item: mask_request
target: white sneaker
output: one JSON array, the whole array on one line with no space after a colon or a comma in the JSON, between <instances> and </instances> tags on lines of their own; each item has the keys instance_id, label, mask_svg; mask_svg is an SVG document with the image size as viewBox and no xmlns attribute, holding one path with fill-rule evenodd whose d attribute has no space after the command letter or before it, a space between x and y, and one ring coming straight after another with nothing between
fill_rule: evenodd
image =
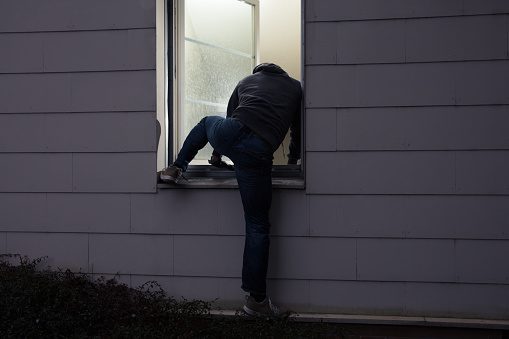
<instances>
[{"instance_id":1,"label":"white sneaker","mask_svg":"<svg viewBox=\"0 0 509 339\"><path fill-rule=\"evenodd\" d=\"M183 177L182 172L184 171L178 167L174 165L170 165L170 166L163 169L160 173L160 179L165 182L171 182L178 183L179 180Z\"/></svg>"},{"instance_id":2,"label":"white sneaker","mask_svg":"<svg viewBox=\"0 0 509 339\"><path fill-rule=\"evenodd\" d=\"M280 312L279 308L272 303L269 297L267 297L261 302L257 302L251 295L246 295L246 301L244 307L243 305L243 309L248 315L255 316L279 316Z\"/></svg>"}]
</instances>

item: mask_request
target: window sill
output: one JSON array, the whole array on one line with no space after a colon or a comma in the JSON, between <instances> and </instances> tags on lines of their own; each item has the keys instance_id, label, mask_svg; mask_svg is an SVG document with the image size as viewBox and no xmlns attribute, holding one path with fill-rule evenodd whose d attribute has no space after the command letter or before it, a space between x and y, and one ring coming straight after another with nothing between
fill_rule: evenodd
<instances>
[{"instance_id":1,"label":"window sill","mask_svg":"<svg viewBox=\"0 0 509 339\"><path fill-rule=\"evenodd\" d=\"M181 179L178 184L164 183L158 178L157 189L196 188L238 189L238 184L234 172L222 169L218 169L212 166L190 166L186 174L187 180ZM275 165L272 169L272 182L273 188L280 189L305 189L305 184L300 165Z\"/></svg>"},{"instance_id":2,"label":"window sill","mask_svg":"<svg viewBox=\"0 0 509 339\"><path fill-rule=\"evenodd\" d=\"M177 184L157 183L157 189L190 189L197 188L201 189L205 188L210 189L234 189L238 188L238 184L236 178L201 178L196 177L187 179L187 181L183 179ZM280 189L305 189L304 178L273 178L272 181L273 188Z\"/></svg>"}]
</instances>

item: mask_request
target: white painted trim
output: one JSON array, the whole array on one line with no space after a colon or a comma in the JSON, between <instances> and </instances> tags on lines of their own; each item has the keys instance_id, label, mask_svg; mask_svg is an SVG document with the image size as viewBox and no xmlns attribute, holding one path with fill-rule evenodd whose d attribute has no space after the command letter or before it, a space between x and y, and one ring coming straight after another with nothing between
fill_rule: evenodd
<instances>
[{"instance_id":1,"label":"white painted trim","mask_svg":"<svg viewBox=\"0 0 509 339\"><path fill-rule=\"evenodd\" d=\"M173 153L174 159L171 159L171 163L175 160L178 153L179 137L183 132L183 127L180 121L181 117L178 113L184 111L184 103L182 99L185 97L184 88L184 70L182 66L185 59L185 43L184 36L185 24L184 20L185 14L185 0L174 0L174 18L173 37L174 41L173 78L173 99L174 104L173 117Z\"/></svg>"},{"instance_id":2,"label":"white painted trim","mask_svg":"<svg viewBox=\"0 0 509 339\"><path fill-rule=\"evenodd\" d=\"M167 32L166 7L166 0L157 0L156 3L156 94L156 117L161 125L161 136L159 142L157 154L157 170L159 170L166 166L167 162L167 127L168 121L166 113L168 109L167 104L167 90L168 86L167 71L167 51L166 36Z\"/></svg>"},{"instance_id":3,"label":"white painted trim","mask_svg":"<svg viewBox=\"0 0 509 339\"><path fill-rule=\"evenodd\" d=\"M260 11L259 0L241 0L253 6L253 32L254 36L252 49L254 53L254 58L252 66L252 69L259 64L260 56L260 38L259 40L260 34Z\"/></svg>"},{"instance_id":4,"label":"white painted trim","mask_svg":"<svg viewBox=\"0 0 509 339\"><path fill-rule=\"evenodd\" d=\"M419 326L447 327L468 328L497 329L509 329L509 320L472 319L466 318L443 318L435 317L387 316L361 315L335 314L306 313L296 313L289 316L296 321L309 322L322 322L346 324L360 324L383 325L396 325ZM217 316L223 316L227 317L236 315L239 311L231 310L211 310L211 314Z\"/></svg>"}]
</instances>

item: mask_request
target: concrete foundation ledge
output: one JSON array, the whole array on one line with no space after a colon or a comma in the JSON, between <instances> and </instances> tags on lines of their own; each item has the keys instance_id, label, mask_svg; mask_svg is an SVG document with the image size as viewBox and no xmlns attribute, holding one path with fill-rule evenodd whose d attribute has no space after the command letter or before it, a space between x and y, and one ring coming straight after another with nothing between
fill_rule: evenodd
<instances>
[{"instance_id":1,"label":"concrete foundation ledge","mask_svg":"<svg viewBox=\"0 0 509 339\"><path fill-rule=\"evenodd\" d=\"M384 316L362 315L332 314L308 313L296 313L289 316L297 321L308 322L325 322L347 324L386 325L426 326L443 327L473 328L484 329L490 329L509 330L509 320L498 320L476 319L426 317L398 316ZM220 316L233 316L239 311L229 310L212 310L210 314Z\"/></svg>"}]
</instances>

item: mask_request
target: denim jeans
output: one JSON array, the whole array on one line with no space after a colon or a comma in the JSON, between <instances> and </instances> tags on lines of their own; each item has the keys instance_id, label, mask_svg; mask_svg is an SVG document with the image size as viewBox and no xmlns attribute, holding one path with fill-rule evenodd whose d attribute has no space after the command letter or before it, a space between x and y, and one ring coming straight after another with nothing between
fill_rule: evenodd
<instances>
[{"instance_id":1,"label":"denim jeans","mask_svg":"<svg viewBox=\"0 0 509 339\"><path fill-rule=\"evenodd\" d=\"M262 294L266 294L266 279L270 244L269 233L270 229L269 214L272 197L272 184L271 175L273 152L272 146L234 118L225 118L217 116L209 116L202 119L189 133L174 164L186 170L189 163L201 148L209 142L213 148L221 154L227 156L233 161L243 206L246 231L243 257L242 280L242 289L247 292Z\"/></svg>"}]
</instances>

